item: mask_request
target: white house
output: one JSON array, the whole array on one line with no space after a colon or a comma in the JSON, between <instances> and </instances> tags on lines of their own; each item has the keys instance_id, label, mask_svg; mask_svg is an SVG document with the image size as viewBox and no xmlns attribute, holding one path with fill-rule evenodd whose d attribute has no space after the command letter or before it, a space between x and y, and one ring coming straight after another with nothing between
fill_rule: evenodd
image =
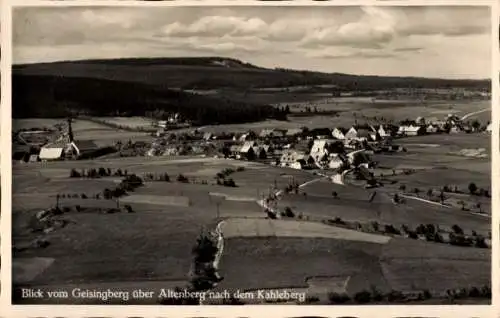
<instances>
[{"instance_id":1,"label":"white house","mask_svg":"<svg viewBox=\"0 0 500 318\"><path fill-rule=\"evenodd\" d=\"M345 139L356 140L360 141L373 140L371 135L372 131L368 128L364 128L352 126L349 130L345 135Z\"/></svg>"},{"instance_id":2,"label":"white house","mask_svg":"<svg viewBox=\"0 0 500 318\"><path fill-rule=\"evenodd\" d=\"M280 166L285 167L289 167L296 162L301 159L303 159L307 156L304 153L293 150L288 150L283 152L280 158Z\"/></svg>"},{"instance_id":3,"label":"white house","mask_svg":"<svg viewBox=\"0 0 500 318\"><path fill-rule=\"evenodd\" d=\"M338 127L333 129L332 134L333 138L340 140L344 140L346 137L347 130L346 129L341 127Z\"/></svg>"},{"instance_id":4,"label":"white house","mask_svg":"<svg viewBox=\"0 0 500 318\"><path fill-rule=\"evenodd\" d=\"M322 139L320 140L316 140L314 141L310 151L310 154L315 161L319 162L323 161L328 154L328 150L329 140Z\"/></svg>"},{"instance_id":5,"label":"white house","mask_svg":"<svg viewBox=\"0 0 500 318\"><path fill-rule=\"evenodd\" d=\"M344 162L341 157L337 154L331 154L329 158L328 167L328 168L332 169L336 169L341 167L344 163Z\"/></svg>"},{"instance_id":6,"label":"white house","mask_svg":"<svg viewBox=\"0 0 500 318\"><path fill-rule=\"evenodd\" d=\"M405 136L416 136L422 134L423 130L421 126L408 125L404 125L399 127L398 134Z\"/></svg>"},{"instance_id":7,"label":"white house","mask_svg":"<svg viewBox=\"0 0 500 318\"><path fill-rule=\"evenodd\" d=\"M426 133L431 134L438 132L438 127L436 125L430 124L426 127Z\"/></svg>"},{"instance_id":8,"label":"white house","mask_svg":"<svg viewBox=\"0 0 500 318\"><path fill-rule=\"evenodd\" d=\"M380 125L377 131L380 137L384 138L389 137L391 136L391 132L389 128L388 127L384 127L384 125Z\"/></svg>"}]
</instances>

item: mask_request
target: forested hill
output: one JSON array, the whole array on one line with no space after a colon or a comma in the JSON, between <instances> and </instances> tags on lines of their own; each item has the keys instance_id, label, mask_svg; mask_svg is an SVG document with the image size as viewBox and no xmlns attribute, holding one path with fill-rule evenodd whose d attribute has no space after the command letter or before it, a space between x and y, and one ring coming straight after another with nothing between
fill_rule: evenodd
<instances>
[{"instance_id":1,"label":"forested hill","mask_svg":"<svg viewBox=\"0 0 500 318\"><path fill-rule=\"evenodd\" d=\"M390 77L355 75L292 70L279 68L273 69L260 67L234 59L219 57L198 57L196 58L136 58L101 60L70 61L64 62L18 65L13 66L13 74L59 76L83 78L92 78L123 81L154 85L165 88L202 89L232 88L239 89L296 86L307 85L333 85L339 89L351 91L381 90L399 88L464 88L490 90L491 80L459 80L406 77Z\"/></svg>"},{"instance_id":2,"label":"forested hill","mask_svg":"<svg viewBox=\"0 0 500 318\"><path fill-rule=\"evenodd\" d=\"M95 116L112 116L118 114L128 116L143 116L147 112L153 110L162 110L181 113L184 117L200 124L213 123L233 123L257 121L267 118L283 119L284 115L273 107L266 105L258 105L221 98L209 97L161 88L155 86L117 80L107 80L91 78L66 77L53 75L33 76L21 75L14 72L12 79L13 107L12 113L14 118L41 117L62 117L67 116L69 112L77 112Z\"/></svg>"}]
</instances>

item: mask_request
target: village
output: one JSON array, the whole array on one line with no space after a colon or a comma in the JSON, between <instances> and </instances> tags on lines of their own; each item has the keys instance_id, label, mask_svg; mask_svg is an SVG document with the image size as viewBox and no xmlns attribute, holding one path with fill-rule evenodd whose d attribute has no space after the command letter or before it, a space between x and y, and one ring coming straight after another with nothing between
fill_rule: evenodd
<instances>
[{"instance_id":1,"label":"village","mask_svg":"<svg viewBox=\"0 0 500 318\"><path fill-rule=\"evenodd\" d=\"M341 171L348 167L363 164L368 168L372 166L368 155L373 154L406 151L404 147L396 144L398 139L416 136L439 134L456 134L491 133L491 122L481 123L477 120L468 121L450 113L442 119L418 117L414 120L405 120L397 124L392 123L384 124L356 124L351 127L320 128L264 129L257 131L248 130L246 133L216 132L205 132L196 128L180 132L176 129L169 130L169 126L177 123L179 115L174 113L168 121L161 120L154 122L155 132L151 134L152 141L119 140L114 143L99 147L93 140L80 140L74 136L71 126L73 119L68 119L65 124L58 124L52 132L48 129L26 131L15 133L13 156L14 161L32 162L68 159L87 159L119 154L120 157L133 156L185 156L189 155L210 156L261 162L281 167L310 170L316 169Z\"/></svg>"}]
</instances>

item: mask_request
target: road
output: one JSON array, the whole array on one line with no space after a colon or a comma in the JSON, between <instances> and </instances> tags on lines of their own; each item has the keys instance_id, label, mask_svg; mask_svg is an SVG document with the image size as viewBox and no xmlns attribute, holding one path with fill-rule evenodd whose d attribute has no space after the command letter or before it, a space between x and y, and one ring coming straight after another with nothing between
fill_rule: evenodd
<instances>
[{"instance_id":1,"label":"road","mask_svg":"<svg viewBox=\"0 0 500 318\"><path fill-rule=\"evenodd\" d=\"M471 116L481 113L488 111L491 111L491 108L489 107L478 111L472 112L465 115L460 119L463 120L464 120Z\"/></svg>"}]
</instances>

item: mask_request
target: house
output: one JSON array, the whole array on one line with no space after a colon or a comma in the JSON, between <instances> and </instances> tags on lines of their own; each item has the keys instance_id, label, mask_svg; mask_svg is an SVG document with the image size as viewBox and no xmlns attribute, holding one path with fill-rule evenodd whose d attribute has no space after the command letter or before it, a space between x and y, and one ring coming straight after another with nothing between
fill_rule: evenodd
<instances>
[{"instance_id":1,"label":"house","mask_svg":"<svg viewBox=\"0 0 500 318\"><path fill-rule=\"evenodd\" d=\"M409 125L403 125L399 127L398 134L404 136L415 136L420 135L422 134L424 130L423 127L419 126Z\"/></svg>"},{"instance_id":2,"label":"house","mask_svg":"<svg viewBox=\"0 0 500 318\"><path fill-rule=\"evenodd\" d=\"M45 161L54 160L58 160L62 159L65 154L65 153L69 153L72 152L72 147L71 143L63 142L65 141L61 141L59 142L51 143L46 145L41 148L39 156L40 160Z\"/></svg>"},{"instance_id":3,"label":"house","mask_svg":"<svg viewBox=\"0 0 500 318\"><path fill-rule=\"evenodd\" d=\"M240 149L239 152L240 157L248 160L252 160L255 159L256 155L254 149L257 145L255 141L246 141Z\"/></svg>"},{"instance_id":4,"label":"house","mask_svg":"<svg viewBox=\"0 0 500 318\"><path fill-rule=\"evenodd\" d=\"M433 124L428 124L430 125L427 125L426 129L426 133L429 134L437 133L439 130L438 126Z\"/></svg>"},{"instance_id":5,"label":"house","mask_svg":"<svg viewBox=\"0 0 500 318\"><path fill-rule=\"evenodd\" d=\"M492 123L489 123L486 128L486 132L491 133L492 131Z\"/></svg>"},{"instance_id":6,"label":"house","mask_svg":"<svg viewBox=\"0 0 500 318\"><path fill-rule=\"evenodd\" d=\"M165 128L159 128L156 132L156 137L163 137L165 134Z\"/></svg>"},{"instance_id":7,"label":"house","mask_svg":"<svg viewBox=\"0 0 500 318\"><path fill-rule=\"evenodd\" d=\"M417 117L415 121L416 125L425 125L426 123L426 122L425 118L418 116L420 117Z\"/></svg>"},{"instance_id":8,"label":"house","mask_svg":"<svg viewBox=\"0 0 500 318\"><path fill-rule=\"evenodd\" d=\"M394 135L394 131L398 128L396 127L395 127L387 125L380 125L378 129L377 130L378 134L381 138L385 138L390 137Z\"/></svg>"},{"instance_id":9,"label":"house","mask_svg":"<svg viewBox=\"0 0 500 318\"><path fill-rule=\"evenodd\" d=\"M162 155L165 156L175 156L179 154L179 151L177 147L175 146L170 146L165 149Z\"/></svg>"},{"instance_id":10,"label":"house","mask_svg":"<svg viewBox=\"0 0 500 318\"><path fill-rule=\"evenodd\" d=\"M257 159L266 159L267 157L267 153L263 146L255 146L253 147L252 148L254 153Z\"/></svg>"},{"instance_id":11,"label":"house","mask_svg":"<svg viewBox=\"0 0 500 318\"><path fill-rule=\"evenodd\" d=\"M34 154L32 155L30 155L28 162L32 162L31 163L35 162L39 162L40 160L38 155Z\"/></svg>"},{"instance_id":12,"label":"house","mask_svg":"<svg viewBox=\"0 0 500 318\"><path fill-rule=\"evenodd\" d=\"M448 114L445 121L453 125L456 125L461 123L461 119L457 116L452 114Z\"/></svg>"},{"instance_id":13,"label":"house","mask_svg":"<svg viewBox=\"0 0 500 318\"><path fill-rule=\"evenodd\" d=\"M429 117L428 119L427 117L426 123L428 124L432 124L436 125L441 121L436 117Z\"/></svg>"},{"instance_id":14,"label":"house","mask_svg":"<svg viewBox=\"0 0 500 318\"><path fill-rule=\"evenodd\" d=\"M324 161L328 154L328 148L329 140L325 140L321 139L323 140L316 140L314 141L310 151L310 154L316 162L319 162Z\"/></svg>"},{"instance_id":15,"label":"house","mask_svg":"<svg viewBox=\"0 0 500 318\"><path fill-rule=\"evenodd\" d=\"M157 126L160 128L167 128L167 126L168 124L166 120L161 120L157 122Z\"/></svg>"},{"instance_id":16,"label":"house","mask_svg":"<svg viewBox=\"0 0 500 318\"><path fill-rule=\"evenodd\" d=\"M347 137L345 136L348 131L348 130L342 127L337 127L333 129L332 134L333 138L340 140L343 140Z\"/></svg>"},{"instance_id":17,"label":"house","mask_svg":"<svg viewBox=\"0 0 500 318\"><path fill-rule=\"evenodd\" d=\"M235 158L238 156L241 148L241 146L236 144L237 145L231 145L229 148L229 156Z\"/></svg>"},{"instance_id":18,"label":"house","mask_svg":"<svg viewBox=\"0 0 500 318\"><path fill-rule=\"evenodd\" d=\"M301 152L293 150L287 150L282 153L282 154L279 161L280 161L280 166L285 167L289 167L294 163L300 160L306 159L308 163L311 159L314 163L314 159L311 158L313 157L308 156L303 152Z\"/></svg>"},{"instance_id":19,"label":"house","mask_svg":"<svg viewBox=\"0 0 500 318\"><path fill-rule=\"evenodd\" d=\"M79 157L87 156L91 156L98 151L100 147L93 141L91 140L77 140L73 142L72 143L72 144L76 152L76 156Z\"/></svg>"},{"instance_id":20,"label":"house","mask_svg":"<svg viewBox=\"0 0 500 318\"><path fill-rule=\"evenodd\" d=\"M369 140L371 138L370 129L368 128L357 126L352 126L349 130L345 135L345 139L356 140L361 141L365 140Z\"/></svg>"},{"instance_id":21,"label":"house","mask_svg":"<svg viewBox=\"0 0 500 318\"><path fill-rule=\"evenodd\" d=\"M291 168L298 169L312 169L316 167L316 165L314 159L309 155L300 155L296 158L298 159L290 165Z\"/></svg>"},{"instance_id":22,"label":"house","mask_svg":"<svg viewBox=\"0 0 500 318\"><path fill-rule=\"evenodd\" d=\"M347 159L349 164L356 166L357 166L364 163L368 163L371 161L370 160L363 150L358 150L347 154Z\"/></svg>"},{"instance_id":23,"label":"house","mask_svg":"<svg viewBox=\"0 0 500 318\"><path fill-rule=\"evenodd\" d=\"M449 133L451 133L452 134L461 132L461 130L459 126L455 125L454 125L450 128Z\"/></svg>"},{"instance_id":24,"label":"house","mask_svg":"<svg viewBox=\"0 0 500 318\"><path fill-rule=\"evenodd\" d=\"M272 138L274 135L274 129L264 129L259 133L259 137L262 138Z\"/></svg>"},{"instance_id":25,"label":"house","mask_svg":"<svg viewBox=\"0 0 500 318\"><path fill-rule=\"evenodd\" d=\"M344 163L343 159L337 154L331 154L329 157L328 168L331 169L337 169L341 167Z\"/></svg>"},{"instance_id":26,"label":"house","mask_svg":"<svg viewBox=\"0 0 500 318\"><path fill-rule=\"evenodd\" d=\"M203 139L203 140L208 141L212 139L215 139L215 137L212 133L208 132L206 132L205 134L204 132Z\"/></svg>"}]
</instances>

